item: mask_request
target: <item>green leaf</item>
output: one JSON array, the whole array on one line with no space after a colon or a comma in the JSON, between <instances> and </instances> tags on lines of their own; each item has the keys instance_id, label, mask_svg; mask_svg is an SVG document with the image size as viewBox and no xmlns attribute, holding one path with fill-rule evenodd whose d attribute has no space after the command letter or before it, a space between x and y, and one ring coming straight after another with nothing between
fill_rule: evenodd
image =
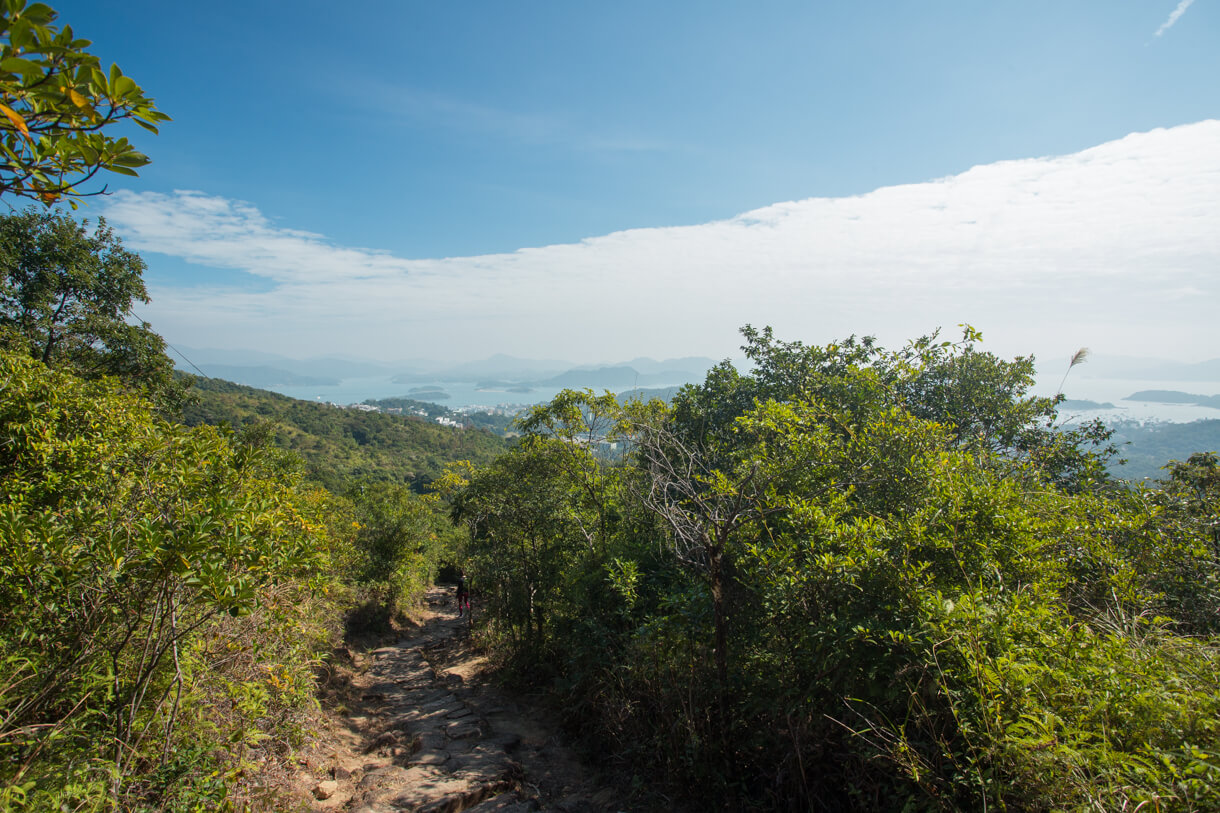
<instances>
[{"instance_id":1,"label":"green leaf","mask_svg":"<svg viewBox=\"0 0 1220 813\"><path fill-rule=\"evenodd\" d=\"M113 165L128 167L138 167L146 165L149 163L148 157L141 153L131 150L113 156L111 160Z\"/></svg>"},{"instance_id":2,"label":"green leaf","mask_svg":"<svg viewBox=\"0 0 1220 813\"><path fill-rule=\"evenodd\" d=\"M30 60L15 56L4 59L0 64L0 69L12 73L17 73L22 75L27 79L35 79L40 78L43 74L43 67L37 63Z\"/></svg>"},{"instance_id":3,"label":"green leaf","mask_svg":"<svg viewBox=\"0 0 1220 813\"><path fill-rule=\"evenodd\" d=\"M131 96L138 96L140 93L140 89L136 83L130 77L124 76L119 76L116 80L112 81L111 88L113 95L117 97L124 98Z\"/></svg>"},{"instance_id":4,"label":"green leaf","mask_svg":"<svg viewBox=\"0 0 1220 813\"><path fill-rule=\"evenodd\" d=\"M47 25L54 21L57 13L49 6L42 3L33 3L22 12L22 18L36 25ZM71 31L66 26L64 30Z\"/></svg>"}]
</instances>

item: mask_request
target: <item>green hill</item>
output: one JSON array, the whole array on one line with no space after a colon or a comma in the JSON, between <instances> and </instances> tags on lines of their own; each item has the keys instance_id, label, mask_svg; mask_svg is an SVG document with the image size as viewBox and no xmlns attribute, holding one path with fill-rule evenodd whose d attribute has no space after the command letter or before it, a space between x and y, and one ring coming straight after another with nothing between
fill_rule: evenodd
<instances>
[{"instance_id":1,"label":"green hill","mask_svg":"<svg viewBox=\"0 0 1220 813\"><path fill-rule=\"evenodd\" d=\"M461 429L446 427L419 418L350 409L308 402L218 379L192 377L192 388L198 399L184 408L183 422L189 425L226 423L235 429L264 420L276 424L276 445L299 454L305 460L310 476L331 490L342 490L346 484L362 478L411 484L418 491L439 474L447 463L462 459L484 465L507 448L507 441L481 429Z\"/></svg>"},{"instance_id":2,"label":"green hill","mask_svg":"<svg viewBox=\"0 0 1220 813\"><path fill-rule=\"evenodd\" d=\"M1112 439L1119 447L1119 456L1129 461L1123 466L1111 465L1111 472L1116 476L1136 482L1145 478L1162 479L1169 475L1163 468L1171 460L1185 461L1195 452L1220 451L1220 419L1207 419L1184 423L1142 423L1122 420L1111 425L1115 432Z\"/></svg>"}]
</instances>

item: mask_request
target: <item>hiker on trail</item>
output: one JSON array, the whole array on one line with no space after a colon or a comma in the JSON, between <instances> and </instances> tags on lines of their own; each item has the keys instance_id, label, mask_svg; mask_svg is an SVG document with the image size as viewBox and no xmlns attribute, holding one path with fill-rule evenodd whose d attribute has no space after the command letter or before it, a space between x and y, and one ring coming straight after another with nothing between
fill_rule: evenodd
<instances>
[{"instance_id":1,"label":"hiker on trail","mask_svg":"<svg viewBox=\"0 0 1220 813\"><path fill-rule=\"evenodd\" d=\"M468 586L466 577L463 571L459 570L456 591L459 618L463 616L464 612L469 612L470 607Z\"/></svg>"}]
</instances>

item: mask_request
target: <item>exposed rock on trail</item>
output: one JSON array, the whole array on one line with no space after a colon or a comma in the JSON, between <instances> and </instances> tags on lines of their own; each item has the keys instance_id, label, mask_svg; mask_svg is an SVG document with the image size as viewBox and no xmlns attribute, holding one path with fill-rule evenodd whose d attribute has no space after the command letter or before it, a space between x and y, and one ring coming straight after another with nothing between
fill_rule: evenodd
<instances>
[{"instance_id":1,"label":"exposed rock on trail","mask_svg":"<svg viewBox=\"0 0 1220 813\"><path fill-rule=\"evenodd\" d=\"M362 659L367 668L351 681L360 706L336 721L332 737L314 748L304 761L308 770L297 776L298 795L309 809L381 813L416 811L423 813L523 813L527 811L612 811L623 809L624 794L592 784L589 772L535 713L482 680L483 660L465 645L464 625L446 605L447 591L435 586L427 595L429 610L421 627L405 632L395 644L376 649Z\"/></svg>"}]
</instances>

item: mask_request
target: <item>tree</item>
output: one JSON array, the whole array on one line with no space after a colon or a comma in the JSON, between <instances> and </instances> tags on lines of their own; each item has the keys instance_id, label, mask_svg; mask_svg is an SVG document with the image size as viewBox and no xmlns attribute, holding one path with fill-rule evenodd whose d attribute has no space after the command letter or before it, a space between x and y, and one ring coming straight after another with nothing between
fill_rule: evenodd
<instances>
[{"instance_id":1,"label":"tree","mask_svg":"<svg viewBox=\"0 0 1220 813\"><path fill-rule=\"evenodd\" d=\"M753 459L732 459L703 438L702 442L683 437L672 424L672 417L659 401L648 404L631 404L629 421L636 463L646 474L641 501L663 521L671 533L671 547L677 559L706 580L712 603L714 627L714 650L721 718L728 675L728 612L726 592L734 561L731 543L740 527L762 516L761 500L768 486Z\"/></svg>"},{"instance_id":2,"label":"tree","mask_svg":"<svg viewBox=\"0 0 1220 813\"><path fill-rule=\"evenodd\" d=\"M569 451L562 440L538 437L464 477L456 470L450 470L442 486L451 502L451 519L466 526L470 539L467 549L474 583L482 594L490 613L503 619L514 644L537 651L546 646L549 622L555 616L571 564L592 547L587 529L597 526L597 506L590 506L581 484L574 481L569 473Z\"/></svg>"},{"instance_id":3,"label":"tree","mask_svg":"<svg viewBox=\"0 0 1220 813\"><path fill-rule=\"evenodd\" d=\"M1169 472L1156 489L1147 494L1158 508L1153 526L1161 542L1154 550L1155 558L1144 556L1143 569L1162 594L1165 614L1172 616L1194 634L1220 634L1220 456L1215 452L1192 453L1186 461L1173 460L1164 468Z\"/></svg>"},{"instance_id":4,"label":"tree","mask_svg":"<svg viewBox=\"0 0 1220 813\"><path fill-rule=\"evenodd\" d=\"M0 0L0 111L0 195L34 198L49 206L64 197L72 198L101 192L84 193L77 188L103 170L133 177L150 160L125 138L111 135L116 124L129 120L155 134L158 123L169 119L131 78L124 76L116 64L104 72L97 57L85 51L91 41L76 38L70 26L55 26L56 12L44 3L26 4L25 0Z\"/></svg>"},{"instance_id":5,"label":"tree","mask_svg":"<svg viewBox=\"0 0 1220 813\"><path fill-rule=\"evenodd\" d=\"M748 372L724 363L665 403L613 402L570 391L530 413L518 448L486 468L450 478L454 519L467 523L476 581L488 590L488 628L504 635L532 679L552 675L577 728L591 727L710 806L788 809L1132 809L1174 799L1185 809L1219 809L1217 617L1216 510L1220 464L1208 453L1175 465L1164 489L1128 491L1100 479L1105 427L1064 432L1055 426L1056 399L1032 396L1032 358L1001 359L979 348L975 330L949 343L932 334L891 351L863 338L812 347L746 328ZM590 453L610 440L627 451L615 465Z\"/></svg>"},{"instance_id":6,"label":"tree","mask_svg":"<svg viewBox=\"0 0 1220 813\"><path fill-rule=\"evenodd\" d=\"M350 569L350 578L369 592L362 612L372 615L361 615L358 623L388 624L391 617L421 600L436 571L450 534L454 533L443 515L435 510L435 499L418 495L406 485L365 480L349 488L346 501L351 507L354 553Z\"/></svg>"},{"instance_id":7,"label":"tree","mask_svg":"<svg viewBox=\"0 0 1220 813\"><path fill-rule=\"evenodd\" d=\"M66 215L32 211L0 217L0 346L16 349L50 366L65 368L87 379L111 375L166 401L178 394L172 378L172 362L164 353L165 343L145 322L130 323L133 303L150 301L141 275L146 265L139 256L123 248L121 241L101 218L92 232Z\"/></svg>"},{"instance_id":8,"label":"tree","mask_svg":"<svg viewBox=\"0 0 1220 813\"><path fill-rule=\"evenodd\" d=\"M606 463L596 452L614 448L618 440L622 410L615 396L607 391L599 397L587 389L583 391L563 390L550 403L536 406L519 422L525 446L547 445L572 484L581 493L581 509L596 513L596 523L578 523L591 551L603 551L610 529Z\"/></svg>"},{"instance_id":9,"label":"tree","mask_svg":"<svg viewBox=\"0 0 1220 813\"><path fill-rule=\"evenodd\" d=\"M771 399L782 402L814 398L855 415L881 404L901 408L917 418L938 422L951 430L955 446L989 458L993 465L1042 476L1060 486L1084 491L1109 482L1104 465L1117 449L1109 443L1112 433L1097 421L1066 431L1055 425L1059 396L1052 398L1031 395L1035 369L1032 355L1006 360L978 348L983 335L966 324L960 341L940 341L940 330L912 341L897 352L875 346L874 339L850 337L823 347L776 340L770 328L757 331L748 325L741 330L746 342L743 351L756 370L714 387L712 376L704 386L686 389L675 401L675 413L700 431L714 431L757 401ZM715 403L720 412L712 414L705 403Z\"/></svg>"}]
</instances>

